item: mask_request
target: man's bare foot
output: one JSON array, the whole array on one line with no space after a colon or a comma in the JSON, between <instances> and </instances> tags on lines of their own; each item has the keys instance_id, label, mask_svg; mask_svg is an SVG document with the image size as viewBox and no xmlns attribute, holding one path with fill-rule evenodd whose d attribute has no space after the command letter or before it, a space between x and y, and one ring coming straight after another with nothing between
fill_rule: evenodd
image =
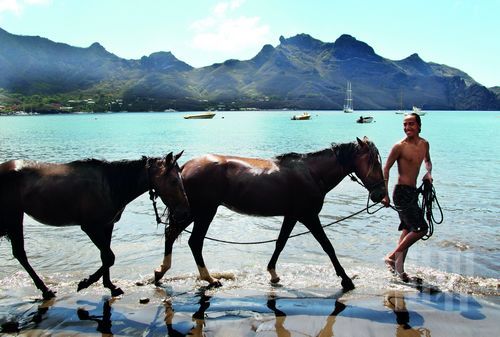
<instances>
[{"instance_id":1,"label":"man's bare foot","mask_svg":"<svg viewBox=\"0 0 500 337\"><path fill-rule=\"evenodd\" d=\"M394 259L390 258L387 256L385 256L384 259L384 261L387 266L387 268L391 271L389 272L394 272L395 270L395 263L396 263Z\"/></svg>"},{"instance_id":2,"label":"man's bare foot","mask_svg":"<svg viewBox=\"0 0 500 337\"><path fill-rule=\"evenodd\" d=\"M409 276L404 272L398 273L400 272L396 272L396 274L399 278L402 281L406 283L408 283L410 280Z\"/></svg>"}]
</instances>

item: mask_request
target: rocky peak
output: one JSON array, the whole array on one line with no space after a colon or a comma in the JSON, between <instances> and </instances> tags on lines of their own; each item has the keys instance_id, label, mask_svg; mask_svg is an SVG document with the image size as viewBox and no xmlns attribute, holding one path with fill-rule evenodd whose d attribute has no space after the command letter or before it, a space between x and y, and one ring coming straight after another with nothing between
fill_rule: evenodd
<instances>
[{"instance_id":1,"label":"rocky peak","mask_svg":"<svg viewBox=\"0 0 500 337\"><path fill-rule=\"evenodd\" d=\"M359 58L368 58L376 56L376 55L372 47L365 43L357 40L353 37L347 34L343 34L334 42L335 57L339 59L346 59L358 57Z\"/></svg>"},{"instance_id":2,"label":"rocky peak","mask_svg":"<svg viewBox=\"0 0 500 337\"><path fill-rule=\"evenodd\" d=\"M282 46L294 46L300 49L310 50L322 47L324 44L323 42L314 38L307 34L299 34L287 39L280 35L279 41Z\"/></svg>"},{"instance_id":3,"label":"rocky peak","mask_svg":"<svg viewBox=\"0 0 500 337\"><path fill-rule=\"evenodd\" d=\"M412 74L429 75L433 73L432 67L420 58L420 57L416 52L408 57L398 62L397 63L405 69L405 71Z\"/></svg>"},{"instance_id":4,"label":"rocky peak","mask_svg":"<svg viewBox=\"0 0 500 337\"><path fill-rule=\"evenodd\" d=\"M192 69L192 67L186 63L179 60L170 52L156 52L149 55L149 57L145 56L141 57L140 63L143 67L149 70L162 71L183 71Z\"/></svg>"},{"instance_id":5,"label":"rocky peak","mask_svg":"<svg viewBox=\"0 0 500 337\"><path fill-rule=\"evenodd\" d=\"M271 45L266 43L257 55L253 58L250 60L252 61L259 66L266 62L271 56L275 50L275 48Z\"/></svg>"},{"instance_id":6,"label":"rocky peak","mask_svg":"<svg viewBox=\"0 0 500 337\"><path fill-rule=\"evenodd\" d=\"M99 43L98 42L94 42L91 46L89 46L90 51L91 50L103 52L107 52L105 48Z\"/></svg>"}]
</instances>

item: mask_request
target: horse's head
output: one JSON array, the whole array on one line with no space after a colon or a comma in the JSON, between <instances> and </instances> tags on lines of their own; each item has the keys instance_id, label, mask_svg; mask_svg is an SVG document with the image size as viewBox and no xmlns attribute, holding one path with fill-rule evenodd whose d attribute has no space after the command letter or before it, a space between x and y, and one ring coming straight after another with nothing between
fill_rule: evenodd
<instances>
[{"instance_id":1,"label":"horse's head","mask_svg":"<svg viewBox=\"0 0 500 337\"><path fill-rule=\"evenodd\" d=\"M354 160L354 172L356 175L362 182L369 192L370 198L373 202L380 202L386 194L385 184L382 170L382 166L380 156L378 150L373 142L369 141L367 137L364 137L363 140L357 138L358 146L358 150Z\"/></svg>"},{"instance_id":2,"label":"horse's head","mask_svg":"<svg viewBox=\"0 0 500 337\"><path fill-rule=\"evenodd\" d=\"M150 187L154 189L163 202L168 208L170 212L170 215L175 222L182 223L191 222L191 214L189 204L181 176L179 166L177 162L178 158L182 155L183 151L174 156L171 152L163 158L152 158L148 159L147 169L150 181Z\"/></svg>"}]
</instances>

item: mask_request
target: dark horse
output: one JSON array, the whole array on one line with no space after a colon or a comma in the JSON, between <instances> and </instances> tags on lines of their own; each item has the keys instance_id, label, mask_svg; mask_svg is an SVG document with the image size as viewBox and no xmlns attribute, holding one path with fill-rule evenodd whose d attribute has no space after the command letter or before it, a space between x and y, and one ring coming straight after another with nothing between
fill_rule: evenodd
<instances>
[{"instance_id":1,"label":"dark horse","mask_svg":"<svg viewBox=\"0 0 500 337\"><path fill-rule=\"evenodd\" d=\"M114 223L118 221L127 204L148 190L154 195L158 195L169 209L173 221L190 224L191 220L188 202L177 162L182 152L175 156L171 153L162 158L151 158L143 157L139 160L109 162L92 159L61 164L47 163L19 160L13 160L0 164L0 237L7 236L11 241L13 255L30 275L38 289L42 291L44 300L56 295L48 288L29 264L24 247L23 226L23 218L24 212L43 224L55 226L79 225L100 251L102 266L94 273L79 283L78 290L86 288L97 281L102 277L104 286L110 289L113 297L120 295L124 292L111 283L109 269L114 263L115 257L110 247Z\"/></svg>"},{"instance_id":2,"label":"dark horse","mask_svg":"<svg viewBox=\"0 0 500 337\"><path fill-rule=\"evenodd\" d=\"M200 273L200 278L207 281L212 285L219 284L210 275L205 265L202 255L203 242L210 224L220 204L235 211L246 214L261 216L274 216L283 215L284 219L274 252L268 264L268 270L271 275L271 282L275 283L279 281L275 266L279 256L297 220L307 227L331 259L337 275L342 278L342 285L345 290L353 289L354 285L343 269L337 258L333 247L323 230L318 215L321 210L326 194L338 184L349 174L354 173L368 190L373 201L378 202L385 196L386 192L379 154L376 146L365 137L362 141L358 137L356 142L336 145L318 152L305 154L290 153L268 160L217 155L208 155L190 160L181 168L183 181L191 208L194 224L193 230L188 242ZM167 229L163 264L155 272L155 282L159 281L171 266L172 245L179 234L187 226L172 223Z\"/></svg>"}]
</instances>

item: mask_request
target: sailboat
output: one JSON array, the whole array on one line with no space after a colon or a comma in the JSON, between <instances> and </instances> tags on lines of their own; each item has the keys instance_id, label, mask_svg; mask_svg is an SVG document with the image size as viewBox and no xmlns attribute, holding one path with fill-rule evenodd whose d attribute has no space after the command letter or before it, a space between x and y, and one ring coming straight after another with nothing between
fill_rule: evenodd
<instances>
[{"instance_id":1,"label":"sailboat","mask_svg":"<svg viewBox=\"0 0 500 337\"><path fill-rule=\"evenodd\" d=\"M354 111L353 108L352 90L350 81L348 81L347 84L346 94L345 103L343 109L344 113L351 113Z\"/></svg>"},{"instance_id":2,"label":"sailboat","mask_svg":"<svg viewBox=\"0 0 500 337\"><path fill-rule=\"evenodd\" d=\"M400 98L400 109L394 113L398 114L405 114L406 112L404 111L403 104L403 92L401 89Z\"/></svg>"}]
</instances>

